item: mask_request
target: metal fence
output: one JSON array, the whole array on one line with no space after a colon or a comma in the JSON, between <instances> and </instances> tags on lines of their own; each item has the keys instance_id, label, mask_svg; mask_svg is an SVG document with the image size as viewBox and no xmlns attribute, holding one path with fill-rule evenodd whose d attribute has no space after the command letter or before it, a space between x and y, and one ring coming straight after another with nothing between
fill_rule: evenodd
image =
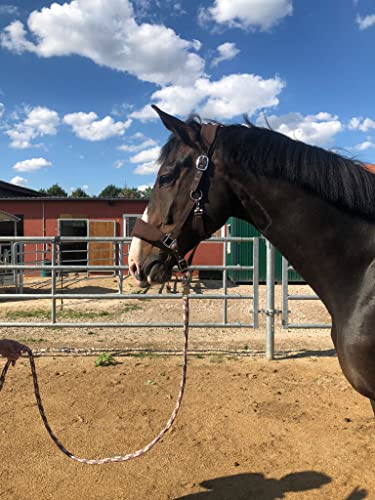
<instances>
[{"instance_id":1,"label":"metal fence","mask_svg":"<svg viewBox=\"0 0 375 500\"><path fill-rule=\"evenodd\" d=\"M293 323L289 322L289 301L305 301L307 300L320 301L320 298L315 294L290 294L289 291L288 271L295 270L283 256L282 258L282 327L285 329L326 329L331 328L331 324L327 323Z\"/></svg>"},{"instance_id":2,"label":"metal fence","mask_svg":"<svg viewBox=\"0 0 375 500\"><path fill-rule=\"evenodd\" d=\"M59 321L57 317L57 301L67 299L157 300L177 300L182 298L182 293L150 293L144 294L124 293L123 288L124 280L130 271L125 261L128 254L131 238L108 237L0 237L0 245L7 245L10 249L8 260L0 264L0 275L11 275L14 289L4 288L0 296L1 300L9 301L13 300L40 299L50 301L50 321L0 321L0 327L31 327L108 328L151 327L180 327L183 323L163 322L67 322ZM217 322L193 322L189 325L194 328L257 328L259 311L259 239L255 237L213 237L205 243L223 242L223 265L218 266L210 265L192 266L191 271L220 271L222 275L222 293L189 294L191 300L222 300L222 320ZM63 288L65 282L74 280L70 274L85 273L87 279L94 273L112 273L117 279L117 293L71 293ZM253 261L251 266L234 265L230 266L225 265L228 243L253 242ZM228 274L230 270L241 271L252 271L253 278L251 286L251 293L228 293ZM251 301L251 322L228 322L228 303L233 300L242 300ZM103 264L103 258L94 254L90 244L105 243L112 245L108 264ZM28 288L32 284L34 288L32 292L25 292L25 277L33 275L33 281L27 281ZM47 286L45 280L38 279L38 275L48 276L49 280ZM77 249L68 246L72 243L83 245ZM75 252L79 252L79 257L75 259Z\"/></svg>"}]
</instances>

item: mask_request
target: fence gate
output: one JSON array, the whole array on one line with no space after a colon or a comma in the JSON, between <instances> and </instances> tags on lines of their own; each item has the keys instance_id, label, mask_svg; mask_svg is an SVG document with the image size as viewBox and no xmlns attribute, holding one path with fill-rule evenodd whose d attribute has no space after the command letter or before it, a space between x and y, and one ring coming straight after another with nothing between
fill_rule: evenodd
<instances>
[{"instance_id":1,"label":"fence gate","mask_svg":"<svg viewBox=\"0 0 375 500\"><path fill-rule=\"evenodd\" d=\"M0 327L20 327L24 328L35 327L102 328L167 327L182 327L184 323L162 322L108 322L104 321L96 322L74 321L70 322L58 321L57 302L66 299L95 299L178 300L182 298L182 293L123 293L123 274L129 272L126 257L132 238L109 236L90 236L82 237L72 236L46 237L0 237L0 242L7 241L13 248L12 259L0 267L5 272L15 272L19 278L15 296L12 290L5 288L1 296L1 300L40 299L50 301L51 312L49 321L0 321ZM223 242L223 265L219 266L204 265L191 267L191 271L220 271L222 275L222 293L190 293L190 300L214 300L222 301L222 320L215 322L190 322L192 328L258 328L259 300L259 238L250 237L212 237L207 243ZM114 273L118 284L117 291L106 293L75 293L63 286L65 280L69 279L69 273L76 275L85 272L87 280L93 275L109 273ZM250 242L254 245L252 263L246 266L234 265L229 266L225 265L226 246L231 242ZM230 293L228 285L228 272L233 270L252 272L251 293ZM251 301L251 320L241 323L228 321L228 303L232 300L242 300ZM89 259L81 257L82 249L89 247ZM28 277L27 292L24 291L25 277ZM113 230L113 226L108 226L108 232ZM39 246L43 246L43 252L38 251ZM41 276L50 280L40 280ZM33 287L32 293L30 289L31 283ZM33 277L31 282L29 276Z\"/></svg>"},{"instance_id":2,"label":"fence gate","mask_svg":"<svg viewBox=\"0 0 375 500\"><path fill-rule=\"evenodd\" d=\"M289 294L289 271L294 271L294 269L284 257L282 257L282 329L326 329L331 328L331 324L327 323L289 323L289 303L292 301L303 301L307 300L320 301L320 298L315 294Z\"/></svg>"}]
</instances>

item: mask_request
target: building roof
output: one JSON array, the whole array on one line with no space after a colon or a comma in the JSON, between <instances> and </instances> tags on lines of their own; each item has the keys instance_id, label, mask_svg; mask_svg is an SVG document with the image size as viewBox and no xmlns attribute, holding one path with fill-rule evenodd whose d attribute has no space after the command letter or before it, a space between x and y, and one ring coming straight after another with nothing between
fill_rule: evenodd
<instances>
[{"instance_id":1,"label":"building roof","mask_svg":"<svg viewBox=\"0 0 375 500\"><path fill-rule=\"evenodd\" d=\"M84 202L90 202L94 201L114 203L115 202L135 202L146 203L150 200L147 198L125 198L121 197L113 198L89 197L85 198L75 197L66 197L44 196L46 195L36 197L17 195L3 197L8 201L28 201L32 202L43 201L54 202L52 201L63 202L77 202L75 201ZM1 193L0 198L2 198Z\"/></svg>"},{"instance_id":2,"label":"building roof","mask_svg":"<svg viewBox=\"0 0 375 500\"><path fill-rule=\"evenodd\" d=\"M18 222L20 221L19 217L4 211L0 211L0 222Z\"/></svg>"},{"instance_id":3,"label":"building roof","mask_svg":"<svg viewBox=\"0 0 375 500\"><path fill-rule=\"evenodd\" d=\"M40 193L37 191L0 180L0 198L24 197L39 197Z\"/></svg>"}]
</instances>

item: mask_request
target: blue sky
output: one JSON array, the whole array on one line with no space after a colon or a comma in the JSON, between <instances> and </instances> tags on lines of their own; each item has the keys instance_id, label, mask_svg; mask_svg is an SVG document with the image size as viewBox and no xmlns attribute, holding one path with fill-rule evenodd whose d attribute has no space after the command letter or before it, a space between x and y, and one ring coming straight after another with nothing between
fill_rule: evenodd
<instances>
[{"instance_id":1,"label":"blue sky","mask_svg":"<svg viewBox=\"0 0 375 500\"><path fill-rule=\"evenodd\" d=\"M294 138L329 148L337 148L349 155L375 164L375 2L371 0L200 0L81 0L53 3L43 0L11 0L0 4L0 179L38 189L47 187L57 182L69 192L72 188L81 187L94 196L110 183L132 187L150 186L155 179L157 153L168 135L150 107L153 102L172 114L186 118L192 112L227 123L241 122L243 113L248 113L253 122L263 124L265 114L272 127Z\"/></svg>"}]
</instances>

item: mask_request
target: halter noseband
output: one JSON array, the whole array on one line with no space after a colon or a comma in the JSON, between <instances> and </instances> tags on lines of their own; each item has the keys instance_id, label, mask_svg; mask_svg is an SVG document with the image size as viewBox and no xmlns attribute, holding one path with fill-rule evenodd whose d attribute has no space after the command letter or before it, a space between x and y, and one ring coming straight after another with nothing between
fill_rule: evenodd
<instances>
[{"instance_id":1,"label":"halter noseband","mask_svg":"<svg viewBox=\"0 0 375 500\"><path fill-rule=\"evenodd\" d=\"M203 194L199 188L204 174L208 168L213 151L219 125L215 124L201 124L201 138L207 149L207 154L198 156L195 166L195 172L190 189L190 197L173 231L165 233L156 226L138 218L132 232L132 236L139 238L159 248L166 250L176 259L178 267L181 272L186 272L191 261L188 263L178 246L178 239L191 212L203 226L204 207L202 202Z\"/></svg>"}]
</instances>

